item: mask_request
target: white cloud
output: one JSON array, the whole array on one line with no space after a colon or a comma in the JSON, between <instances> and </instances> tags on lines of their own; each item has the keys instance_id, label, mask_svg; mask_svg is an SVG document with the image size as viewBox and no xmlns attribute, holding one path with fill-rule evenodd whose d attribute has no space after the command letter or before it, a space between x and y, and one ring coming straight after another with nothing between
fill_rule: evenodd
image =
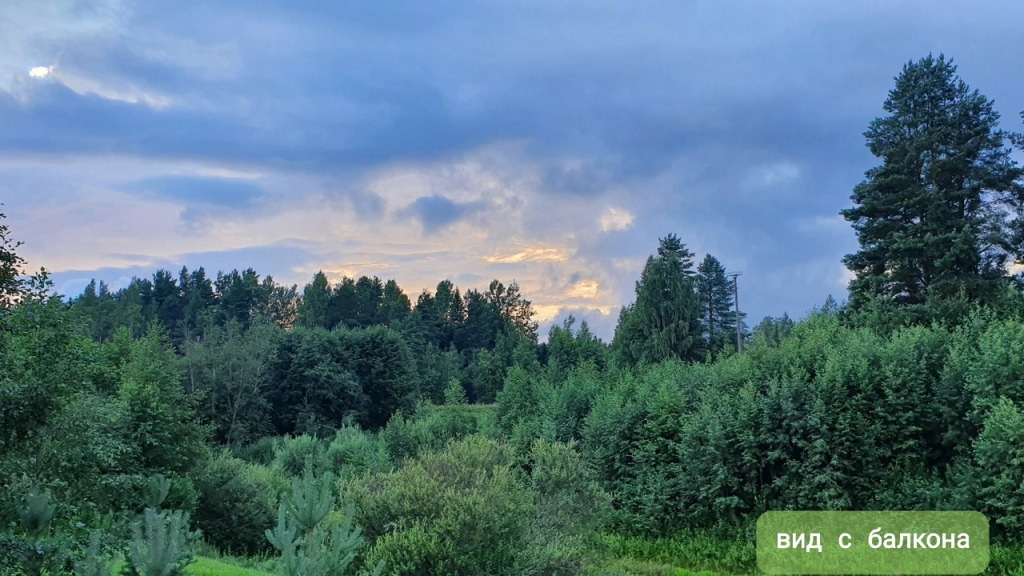
<instances>
[{"instance_id":1,"label":"white cloud","mask_svg":"<svg viewBox=\"0 0 1024 576\"><path fill-rule=\"evenodd\" d=\"M29 76L37 78L42 78L48 76L52 69L52 65L51 67L39 66L35 66L29 72Z\"/></svg>"},{"instance_id":2,"label":"white cloud","mask_svg":"<svg viewBox=\"0 0 1024 576\"><path fill-rule=\"evenodd\" d=\"M602 215L600 220L601 228L604 232L625 230L631 228L634 221L634 216L629 212L622 208L609 207Z\"/></svg>"}]
</instances>

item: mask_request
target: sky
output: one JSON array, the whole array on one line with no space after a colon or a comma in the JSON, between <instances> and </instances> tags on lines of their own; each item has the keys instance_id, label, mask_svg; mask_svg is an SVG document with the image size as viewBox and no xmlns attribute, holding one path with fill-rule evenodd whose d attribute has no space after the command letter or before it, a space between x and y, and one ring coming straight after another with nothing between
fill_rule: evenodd
<instances>
[{"instance_id":1,"label":"sky","mask_svg":"<svg viewBox=\"0 0 1024 576\"><path fill-rule=\"evenodd\" d=\"M1024 2L631 1L359 2L165 2L4 0L0 5L0 203L30 269L48 268L61 294L77 295L92 277L117 288L160 268L253 269L299 289L320 269L333 281L364 275L397 280L411 299L447 278L464 290L515 280L538 313L542 333L571 313L609 342L621 307L635 299L635 282L659 238L674 232L699 259L710 253L739 276L740 306L754 324L766 315L801 317L831 295L842 302L850 276L840 260L858 248L854 232L839 214L875 159L862 137L905 63L931 54L952 56L962 79L994 101L1005 129L1018 131L1024 103Z\"/></svg>"}]
</instances>

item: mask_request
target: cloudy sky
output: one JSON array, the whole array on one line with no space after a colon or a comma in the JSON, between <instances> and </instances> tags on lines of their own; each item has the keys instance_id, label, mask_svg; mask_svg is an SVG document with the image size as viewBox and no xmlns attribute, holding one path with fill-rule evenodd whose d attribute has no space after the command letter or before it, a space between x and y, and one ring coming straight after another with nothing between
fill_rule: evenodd
<instances>
[{"instance_id":1,"label":"cloudy sky","mask_svg":"<svg viewBox=\"0 0 1024 576\"><path fill-rule=\"evenodd\" d=\"M134 275L149 276L158 268L254 269L281 282L302 285L320 268L333 280L361 275L395 278L411 297L447 277L464 289L516 279L539 313L542 328L572 312L610 340L619 308L630 300L643 263L666 233L677 233L696 255L712 254L740 276L741 305L754 321L766 315L803 315L831 294L845 300L848 277L840 258L857 247L851 228L838 214L867 169L875 164L862 137L904 63L932 53L952 56L963 79L995 101L1006 129L1018 130L1024 102L1024 2L631 1L395 2L50 2L6 0L0 4L0 201L31 268L48 267L62 293L75 295L93 276L119 288Z\"/></svg>"}]
</instances>

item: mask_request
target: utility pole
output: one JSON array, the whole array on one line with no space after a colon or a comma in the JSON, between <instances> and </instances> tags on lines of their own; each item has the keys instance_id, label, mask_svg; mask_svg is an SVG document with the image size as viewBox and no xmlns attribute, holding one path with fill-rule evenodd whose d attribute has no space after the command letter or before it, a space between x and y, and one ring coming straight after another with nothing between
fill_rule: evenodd
<instances>
[{"instance_id":1,"label":"utility pole","mask_svg":"<svg viewBox=\"0 0 1024 576\"><path fill-rule=\"evenodd\" d=\"M733 279L734 285L734 293L736 321L737 339L737 348L739 354L743 352L742 332L742 328L740 316L740 311L738 297L738 276L742 274L740 271L735 273L729 274Z\"/></svg>"}]
</instances>

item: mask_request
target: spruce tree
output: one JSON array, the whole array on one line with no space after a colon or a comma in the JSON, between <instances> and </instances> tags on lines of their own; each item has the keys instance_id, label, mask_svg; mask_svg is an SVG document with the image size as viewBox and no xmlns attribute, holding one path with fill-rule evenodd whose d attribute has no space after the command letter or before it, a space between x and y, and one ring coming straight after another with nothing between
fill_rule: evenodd
<instances>
[{"instance_id":1,"label":"spruce tree","mask_svg":"<svg viewBox=\"0 0 1024 576\"><path fill-rule=\"evenodd\" d=\"M846 256L843 261L856 277L850 284L850 307L856 310L874 299L886 306L920 306L932 297L951 297L963 288L971 299L983 299L992 294L996 282L1005 276L1005 263L1016 251L1011 244L1006 214L1019 212L1020 199L1011 193L1021 173L1004 146L1007 134L997 128L999 115L993 108L993 102L960 80L951 59L930 56L905 65L883 107L889 115L873 120L865 134L869 149L883 164L870 170L851 196L854 206L841 212L856 230L861 250Z\"/></svg>"},{"instance_id":2,"label":"spruce tree","mask_svg":"<svg viewBox=\"0 0 1024 576\"><path fill-rule=\"evenodd\" d=\"M613 345L620 358L628 364L655 363L670 359L694 360L700 358L703 351L700 321L700 305L694 289L693 255L675 234L660 239L657 255L649 257L636 287L637 301L621 311Z\"/></svg>"},{"instance_id":3,"label":"spruce tree","mask_svg":"<svg viewBox=\"0 0 1024 576\"><path fill-rule=\"evenodd\" d=\"M736 326L734 309L733 287L726 275L724 266L713 256L708 254L698 267L695 280L697 296L700 304L701 314L701 326L709 351L716 352L724 348L729 341L735 341Z\"/></svg>"},{"instance_id":4,"label":"spruce tree","mask_svg":"<svg viewBox=\"0 0 1024 576\"><path fill-rule=\"evenodd\" d=\"M301 302L298 307L298 319L297 323L301 326L309 328L332 328L329 324L329 304L331 297L331 288L326 276L322 271L318 271L313 277L312 281L304 287Z\"/></svg>"}]
</instances>

